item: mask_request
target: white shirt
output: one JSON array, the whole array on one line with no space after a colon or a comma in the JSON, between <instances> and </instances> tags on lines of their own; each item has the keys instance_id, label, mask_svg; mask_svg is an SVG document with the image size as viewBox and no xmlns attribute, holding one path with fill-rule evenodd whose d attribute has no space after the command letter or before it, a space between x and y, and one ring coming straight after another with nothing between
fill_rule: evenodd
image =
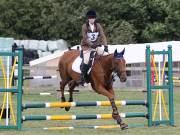
<instances>
[{"instance_id":1,"label":"white shirt","mask_svg":"<svg viewBox=\"0 0 180 135\"><path fill-rule=\"evenodd\" d=\"M90 28L93 33L95 27L94 24L89 23Z\"/></svg>"},{"instance_id":2,"label":"white shirt","mask_svg":"<svg viewBox=\"0 0 180 135\"><path fill-rule=\"evenodd\" d=\"M95 28L95 25L90 23L89 24L91 31L92 32L87 32L87 34L89 41L96 41L98 37L99 33L100 32L93 32Z\"/></svg>"}]
</instances>

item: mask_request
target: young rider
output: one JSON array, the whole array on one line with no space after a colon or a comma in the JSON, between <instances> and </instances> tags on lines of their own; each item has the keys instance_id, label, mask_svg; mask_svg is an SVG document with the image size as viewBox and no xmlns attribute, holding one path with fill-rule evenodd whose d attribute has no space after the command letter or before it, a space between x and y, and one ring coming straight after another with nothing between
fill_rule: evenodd
<instances>
[{"instance_id":1,"label":"young rider","mask_svg":"<svg viewBox=\"0 0 180 135\"><path fill-rule=\"evenodd\" d=\"M103 26L99 25L101 24L96 22L96 13L94 10L90 10L86 13L87 21L88 19L87 23L83 24L82 27L82 38L81 45L83 52L83 61L81 65L81 76L80 81L82 84L82 86L85 82L84 77L84 75L86 75L88 68L88 66L90 55L92 51L96 51L99 54L107 54L108 50L107 44L107 40L102 27Z\"/></svg>"}]
</instances>

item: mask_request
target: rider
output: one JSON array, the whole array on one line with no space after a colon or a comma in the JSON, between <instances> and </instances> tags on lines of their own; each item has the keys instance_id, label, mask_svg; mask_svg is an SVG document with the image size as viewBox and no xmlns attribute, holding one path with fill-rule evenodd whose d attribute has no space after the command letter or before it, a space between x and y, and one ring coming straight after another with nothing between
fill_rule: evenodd
<instances>
[{"instance_id":1,"label":"rider","mask_svg":"<svg viewBox=\"0 0 180 135\"><path fill-rule=\"evenodd\" d=\"M82 27L82 38L81 45L83 52L83 60L81 66L81 76L80 81L82 84L82 86L85 82L84 76L87 74L87 70L90 68L88 67L90 55L92 51L96 51L99 55L100 53L104 55L107 54L108 50L107 44L107 40L105 35L103 29L100 24L96 22L96 12L94 10L90 10L86 13L87 21L88 19L87 23L83 24Z\"/></svg>"}]
</instances>

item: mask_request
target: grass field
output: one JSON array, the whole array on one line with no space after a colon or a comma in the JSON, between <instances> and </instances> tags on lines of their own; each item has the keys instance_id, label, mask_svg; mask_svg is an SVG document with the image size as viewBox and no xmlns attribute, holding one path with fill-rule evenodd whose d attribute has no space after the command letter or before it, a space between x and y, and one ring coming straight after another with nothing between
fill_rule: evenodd
<instances>
[{"instance_id":1,"label":"grass field","mask_svg":"<svg viewBox=\"0 0 180 135\"><path fill-rule=\"evenodd\" d=\"M23 131L7 130L6 131L2 130L0 131L0 135L57 135L61 134L66 135L101 135L99 134L106 135L114 135L118 134L129 135L140 135L144 134L149 135L179 135L180 133L180 88L175 88L174 98L175 108L175 127L165 126L152 127L150 128L146 126L128 128L130 129L123 131L119 128L113 129L94 129L80 128L72 130L53 130L49 131L45 130L42 130L42 128L47 127L67 126L98 125L113 125L117 123L113 120L79 120L57 121L28 121L23 123ZM26 115L61 115L70 114L68 115L77 114L100 114L111 113L111 107L73 107L69 112L65 112L63 108L56 108L34 109L29 109L24 111L23 114ZM82 91L78 94L74 94L74 101L96 101L107 100L106 98L91 91ZM142 92L125 90L118 91L117 89L116 94L116 98L119 100L139 100L144 99L144 95ZM28 95L26 93L23 97L23 103L50 102L57 101L56 95L45 96L33 95ZM123 106L119 108L119 112L147 112L146 107L142 106ZM123 120L128 124L143 124L147 125L147 120L144 118L131 118Z\"/></svg>"}]
</instances>

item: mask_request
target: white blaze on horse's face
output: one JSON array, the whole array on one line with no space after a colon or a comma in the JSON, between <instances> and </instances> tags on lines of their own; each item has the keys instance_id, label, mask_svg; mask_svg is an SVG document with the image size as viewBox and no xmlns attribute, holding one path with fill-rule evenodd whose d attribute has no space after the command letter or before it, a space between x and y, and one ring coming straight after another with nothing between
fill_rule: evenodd
<instances>
[{"instance_id":1,"label":"white blaze on horse's face","mask_svg":"<svg viewBox=\"0 0 180 135\"><path fill-rule=\"evenodd\" d=\"M124 51L118 52L117 53L117 48L114 53L114 70L117 74L120 79L121 82L125 82L127 80L126 69L126 62L123 56L125 51L125 49L122 50Z\"/></svg>"}]
</instances>

